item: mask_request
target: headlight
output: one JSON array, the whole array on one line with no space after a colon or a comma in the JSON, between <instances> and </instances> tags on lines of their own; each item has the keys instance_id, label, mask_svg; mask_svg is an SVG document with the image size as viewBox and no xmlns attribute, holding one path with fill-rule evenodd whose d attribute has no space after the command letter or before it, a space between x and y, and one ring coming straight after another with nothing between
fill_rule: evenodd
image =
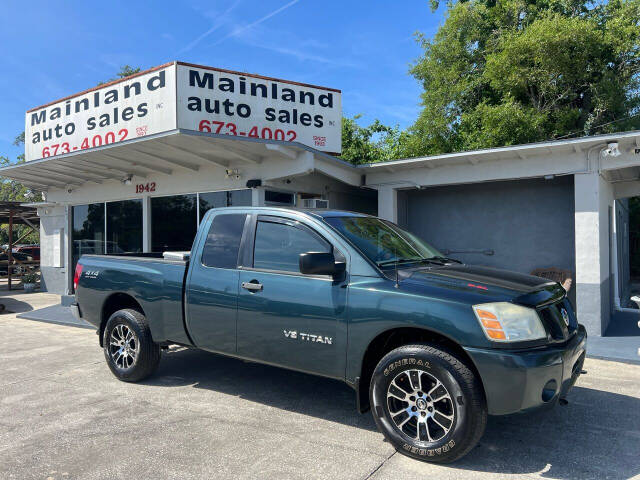
<instances>
[{"instance_id":1,"label":"headlight","mask_svg":"<svg viewBox=\"0 0 640 480\"><path fill-rule=\"evenodd\" d=\"M547 334L536 311L533 309L506 302L498 302L474 305L473 310L485 334L489 340L497 342L512 342L532 340L546 338Z\"/></svg>"}]
</instances>

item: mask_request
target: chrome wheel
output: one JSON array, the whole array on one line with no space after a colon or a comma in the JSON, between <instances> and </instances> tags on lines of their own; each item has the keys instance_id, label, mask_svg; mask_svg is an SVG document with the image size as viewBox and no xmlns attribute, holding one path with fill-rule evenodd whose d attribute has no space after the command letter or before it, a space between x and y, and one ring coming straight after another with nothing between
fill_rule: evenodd
<instances>
[{"instance_id":1,"label":"chrome wheel","mask_svg":"<svg viewBox=\"0 0 640 480\"><path fill-rule=\"evenodd\" d=\"M417 369L412 369L401 372L393 378L387 390L387 405L396 429L413 440L431 442L436 441L444 437L453 428L455 412L452 398L445 386L433 375L425 371Z\"/></svg>"},{"instance_id":2,"label":"chrome wheel","mask_svg":"<svg viewBox=\"0 0 640 480\"><path fill-rule=\"evenodd\" d=\"M117 324L110 333L109 349L110 355L117 367L123 369L129 368L134 364L138 354L139 348L139 342L134 332L127 326L123 324Z\"/></svg>"}]
</instances>

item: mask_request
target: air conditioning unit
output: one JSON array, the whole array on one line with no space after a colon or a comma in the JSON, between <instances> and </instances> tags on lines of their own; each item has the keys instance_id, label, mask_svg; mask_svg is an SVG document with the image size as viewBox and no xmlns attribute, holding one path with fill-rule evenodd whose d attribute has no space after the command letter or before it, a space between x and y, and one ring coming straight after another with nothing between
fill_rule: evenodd
<instances>
[{"instance_id":1,"label":"air conditioning unit","mask_svg":"<svg viewBox=\"0 0 640 480\"><path fill-rule=\"evenodd\" d=\"M304 199L302 200L302 204L303 208L312 208L325 209L329 208L329 201L324 199L316 198L311 198L309 199Z\"/></svg>"}]
</instances>

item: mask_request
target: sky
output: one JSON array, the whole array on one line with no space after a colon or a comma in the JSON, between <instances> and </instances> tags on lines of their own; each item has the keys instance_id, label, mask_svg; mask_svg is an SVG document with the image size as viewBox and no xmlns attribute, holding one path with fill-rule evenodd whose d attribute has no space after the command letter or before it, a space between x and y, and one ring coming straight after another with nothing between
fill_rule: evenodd
<instances>
[{"instance_id":1,"label":"sky","mask_svg":"<svg viewBox=\"0 0 640 480\"><path fill-rule=\"evenodd\" d=\"M363 115L360 124L366 125L377 118L386 124L408 127L420 111L420 85L408 72L411 64L422 52L413 35L418 31L431 38L443 20L442 10L432 14L427 0L314 1L310 0L257 0L113 1L105 2L32 0L3 2L0 24L0 154L13 160L23 150L11 144L23 129L26 110L81 91L113 77L125 63L144 69L177 60L341 89L344 116Z\"/></svg>"}]
</instances>

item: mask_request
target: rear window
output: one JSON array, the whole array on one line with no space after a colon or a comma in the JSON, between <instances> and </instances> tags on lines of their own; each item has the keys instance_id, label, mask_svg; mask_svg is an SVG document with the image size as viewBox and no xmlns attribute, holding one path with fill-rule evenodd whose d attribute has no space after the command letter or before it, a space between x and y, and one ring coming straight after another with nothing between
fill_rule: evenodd
<instances>
[{"instance_id":1,"label":"rear window","mask_svg":"<svg viewBox=\"0 0 640 480\"><path fill-rule=\"evenodd\" d=\"M219 214L214 217L212 224L207 236L202 255L202 262L205 266L219 268L237 268L238 262L238 254L246 217L246 214Z\"/></svg>"}]
</instances>

